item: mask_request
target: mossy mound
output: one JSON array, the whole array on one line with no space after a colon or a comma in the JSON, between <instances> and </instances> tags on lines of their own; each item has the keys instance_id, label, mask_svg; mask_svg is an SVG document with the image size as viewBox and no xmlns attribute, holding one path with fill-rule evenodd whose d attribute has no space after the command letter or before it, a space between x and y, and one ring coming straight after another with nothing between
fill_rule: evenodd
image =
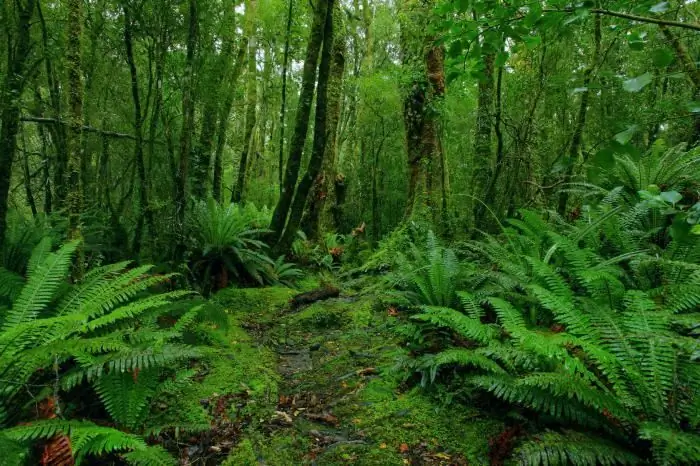
<instances>
[{"instance_id":1,"label":"mossy mound","mask_svg":"<svg viewBox=\"0 0 700 466\"><path fill-rule=\"evenodd\" d=\"M397 361L406 355L406 350L393 330L395 322L384 301L374 296L357 295L320 301L296 310L281 306L274 318L260 313L248 315L252 323L264 318L270 326L267 332L276 335L275 340L283 354L298 353L308 354L312 364L286 373L279 386L279 401L273 422L263 428L250 428L245 431L245 440L236 447L226 464L232 465L265 464L275 466L314 464L325 465L488 464L488 439L502 428L498 422L484 419L475 410L443 408L440 401L417 389L407 390L402 384L402 375L395 370Z\"/></svg>"}]
</instances>

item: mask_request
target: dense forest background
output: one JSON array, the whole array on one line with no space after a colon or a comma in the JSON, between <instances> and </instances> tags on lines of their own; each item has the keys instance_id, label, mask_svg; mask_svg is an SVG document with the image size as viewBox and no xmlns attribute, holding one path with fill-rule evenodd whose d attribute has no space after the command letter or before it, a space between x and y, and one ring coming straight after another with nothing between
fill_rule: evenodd
<instances>
[{"instance_id":1,"label":"dense forest background","mask_svg":"<svg viewBox=\"0 0 700 466\"><path fill-rule=\"evenodd\" d=\"M700 8L695 0L541 0L5 0L0 7L0 295L0 378L23 380L0 390L9 401L0 405L0 445L27 446L39 437L48 441L37 452L45 465L105 453L116 463L166 464L174 446L140 423L159 391L153 388L122 418L113 397L133 379L134 388L166 380L173 394L196 375L191 362L207 358L192 345L218 346L206 323L228 321L209 297L225 288L294 286L305 274L320 275L320 300L329 289L397 290L404 298L380 298L393 313L406 312L407 323L394 331L411 350L403 369L408 385L438 384L460 403L474 403L446 387L464 384L490 393L502 402L548 413L547 429L507 421L491 463L500 464L518 444L523 464L640 462L686 464L700 460L697 384L700 229ZM106 407L72 407L78 419L113 419L109 426L132 437L57 422L21 432L16 427L32 417L50 423L62 417L58 391L77 401L84 380ZM553 379L522 379L565 372L582 385L558 387ZM592 432L602 436L589 444L577 437ZM169 373L176 361L192 373ZM665 336L657 345L645 346L653 334ZM596 312L604 301L609 322ZM25 410L12 410L16 399ZM453 375L438 376L448 366Z\"/></svg>"}]
</instances>

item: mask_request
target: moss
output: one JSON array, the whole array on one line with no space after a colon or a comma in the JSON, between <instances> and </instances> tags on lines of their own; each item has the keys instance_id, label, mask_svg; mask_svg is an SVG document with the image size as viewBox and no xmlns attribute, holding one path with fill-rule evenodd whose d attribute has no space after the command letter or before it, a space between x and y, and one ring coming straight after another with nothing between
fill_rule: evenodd
<instances>
[{"instance_id":1,"label":"moss","mask_svg":"<svg viewBox=\"0 0 700 466\"><path fill-rule=\"evenodd\" d=\"M221 291L213 297L213 301L225 307L228 313L235 317L238 321L248 318L253 318L259 322L268 322L276 318L280 310L286 306L292 297L298 293L296 290L284 287L269 287L265 288L229 288Z\"/></svg>"},{"instance_id":2,"label":"moss","mask_svg":"<svg viewBox=\"0 0 700 466\"><path fill-rule=\"evenodd\" d=\"M211 417L203 401L217 396L229 394L240 394L245 404L238 412L238 416L249 416L254 420L269 417L277 401L279 376L276 370L276 359L273 353L263 346L256 346L246 332L236 324L235 320L233 316L226 332L217 332L219 347L198 364L199 379L194 380L169 399L162 400L161 404L165 404L169 407L158 415L159 422L168 424L203 425L210 423Z\"/></svg>"},{"instance_id":3,"label":"moss","mask_svg":"<svg viewBox=\"0 0 700 466\"><path fill-rule=\"evenodd\" d=\"M223 464L227 466L256 466L263 464L270 466L284 466L306 464L311 463L305 457L311 446L308 436L292 431L275 431L269 438L256 432L248 432L246 438L234 449Z\"/></svg>"}]
</instances>

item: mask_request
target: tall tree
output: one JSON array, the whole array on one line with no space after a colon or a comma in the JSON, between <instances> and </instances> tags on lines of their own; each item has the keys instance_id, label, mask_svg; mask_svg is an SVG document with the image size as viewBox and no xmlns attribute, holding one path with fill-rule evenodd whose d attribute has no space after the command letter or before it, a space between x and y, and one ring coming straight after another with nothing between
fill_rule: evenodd
<instances>
[{"instance_id":1,"label":"tall tree","mask_svg":"<svg viewBox=\"0 0 700 466\"><path fill-rule=\"evenodd\" d=\"M296 116L295 128L290 143L289 155L286 165L284 181L280 197L274 211L270 226L271 234L269 243L274 244L278 242L282 236L289 214L301 165L301 160L308 130L311 107L314 95L314 89L316 81L319 52L324 41L324 36L326 28L327 13L330 8L331 0L319 0L314 9L313 20L307 46L303 68L301 88Z\"/></svg>"},{"instance_id":2,"label":"tall tree","mask_svg":"<svg viewBox=\"0 0 700 466\"><path fill-rule=\"evenodd\" d=\"M2 109L0 113L0 232L0 247L3 243L5 238L10 185L13 162L16 152L22 94L27 78L25 74L31 45L31 38L30 29L36 0L15 1L16 38L11 34L9 28L6 34L7 42L8 66L0 97L0 102Z\"/></svg>"},{"instance_id":3,"label":"tall tree","mask_svg":"<svg viewBox=\"0 0 700 466\"><path fill-rule=\"evenodd\" d=\"M195 92L195 57L198 40L198 13L196 0L188 0L188 28L186 44L186 57L183 81L182 102L182 122L180 138L179 164L177 174L175 193L176 215L176 228L179 236L177 240L178 246L175 250L176 258L184 251L184 240L185 218L187 203L187 196L188 176L192 146L192 135L194 130Z\"/></svg>"},{"instance_id":4,"label":"tall tree","mask_svg":"<svg viewBox=\"0 0 700 466\"><path fill-rule=\"evenodd\" d=\"M132 245L132 252L138 256L141 250L144 222L147 226L151 235L155 233L153 215L149 205L148 187L149 183L147 177L144 157L143 126L145 117L142 110L138 74L134 54L133 36L134 22L131 3L127 1L123 3L124 23L124 41L131 82L131 91L134 109L134 120L133 125L135 138L134 145L134 158L138 177L139 209L138 218Z\"/></svg>"},{"instance_id":5,"label":"tall tree","mask_svg":"<svg viewBox=\"0 0 700 466\"><path fill-rule=\"evenodd\" d=\"M82 212L83 199L81 170L83 166L83 146L82 142L83 124L83 92L82 69L82 50L83 0L69 0L68 5L67 40L67 53L66 51L68 74L69 106L66 120L68 124L67 140L68 160L68 178L64 182L68 183L67 200L69 223L68 237L73 239L82 237L80 219Z\"/></svg>"},{"instance_id":6,"label":"tall tree","mask_svg":"<svg viewBox=\"0 0 700 466\"><path fill-rule=\"evenodd\" d=\"M442 158L438 131L439 103L445 93L444 52L441 46L435 44L435 37L431 35L425 25L429 20L432 3L419 0L406 0L401 3L401 38L402 64L407 68L410 78L404 97L404 118L409 175L408 192L404 218L408 219L414 214L414 208L418 202L433 210L433 214L440 211L435 208L434 191L435 181L443 179L439 171L444 169L440 162ZM419 194L423 186L423 196ZM432 215L436 220L440 215Z\"/></svg>"},{"instance_id":7,"label":"tall tree","mask_svg":"<svg viewBox=\"0 0 700 466\"><path fill-rule=\"evenodd\" d=\"M345 70L346 38L344 32L344 24L340 7L336 3L333 19L334 23L333 32L332 60L328 85L327 112L327 137L321 172L316 178L311 196L309 200L308 215L305 221L304 230L309 238L318 239L323 232L328 231L333 226L331 209L335 202L335 183L337 176L337 138L343 94L343 78Z\"/></svg>"},{"instance_id":8,"label":"tall tree","mask_svg":"<svg viewBox=\"0 0 700 466\"><path fill-rule=\"evenodd\" d=\"M248 166L248 158L253 142L253 133L256 123L257 101L257 62L256 57L258 52L256 36L257 32L256 23L256 16L257 0L247 0L245 9L246 19L246 35L248 38L247 79L246 102L245 124L243 144L236 183L232 191L231 201L235 203L241 203L245 192L246 174Z\"/></svg>"},{"instance_id":9,"label":"tall tree","mask_svg":"<svg viewBox=\"0 0 700 466\"><path fill-rule=\"evenodd\" d=\"M316 102L312 150L307 169L296 190L289 214L289 219L282 236L276 246L277 252L283 252L288 250L294 239L300 226L305 207L313 184L321 170L328 140L327 126L328 122L328 88L331 72L331 68L334 31L334 24L333 19L334 13L333 0L329 0L326 11L319 74Z\"/></svg>"}]
</instances>

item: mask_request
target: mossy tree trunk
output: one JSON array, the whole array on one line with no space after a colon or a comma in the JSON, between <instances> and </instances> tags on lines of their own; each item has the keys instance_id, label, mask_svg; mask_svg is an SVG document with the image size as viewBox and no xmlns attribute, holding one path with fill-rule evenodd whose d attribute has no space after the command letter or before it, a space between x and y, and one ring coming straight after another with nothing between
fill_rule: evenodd
<instances>
[{"instance_id":1,"label":"mossy tree trunk","mask_svg":"<svg viewBox=\"0 0 700 466\"><path fill-rule=\"evenodd\" d=\"M426 26L433 3L414 0L406 0L401 5L400 14L402 61L412 75L409 87L405 90L403 115L406 134L406 146L409 176L408 190L404 218L409 220L414 214L415 207L419 204L432 211L433 220L439 221L439 209L435 208L435 184L444 181L440 171L445 169L439 137L439 103L445 93L444 52L441 46L435 45L435 38L426 33Z\"/></svg>"},{"instance_id":2,"label":"mossy tree trunk","mask_svg":"<svg viewBox=\"0 0 700 466\"><path fill-rule=\"evenodd\" d=\"M186 215L188 176L192 143L192 137L194 129L195 92L194 73L196 48L198 43L198 13L196 0L189 0L188 25L188 31L186 45L186 57L183 89L182 94L182 123L180 137L180 147L179 162L176 176L175 197L177 242L174 254L177 259L184 251L185 217Z\"/></svg>"},{"instance_id":3,"label":"mossy tree trunk","mask_svg":"<svg viewBox=\"0 0 700 466\"><path fill-rule=\"evenodd\" d=\"M143 134L144 117L142 111L138 75L133 50L133 39L134 19L130 4L127 0L123 5L124 21L124 41L127 61L130 73L131 88L134 111L134 124L133 122L135 140L134 145L134 157L138 179L139 205L139 212L132 245L132 253L138 257L141 251L144 223L151 235L155 234L153 216L149 205L148 182L144 157Z\"/></svg>"},{"instance_id":4,"label":"mossy tree trunk","mask_svg":"<svg viewBox=\"0 0 700 466\"><path fill-rule=\"evenodd\" d=\"M83 93L81 45L82 39L83 0L69 0L68 5L67 40L67 53L66 51L68 74L69 110L66 120L68 127L67 135L68 163L68 178L63 182L67 184L67 195L66 200L68 211L69 223L68 238L73 239L81 238L80 216L82 212L83 198L81 178L81 173L83 153L82 134L83 118Z\"/></svg>"},{"instance_id":5,"label":"mossy tree trunk","mask_svg":"<svg viewBox=\"0 0 700 466\"><path fill-rule=\"evenodd\" d=\"M243 144L236 182L232 190L231 202L238 203L242 202L245 193L246 177L246 173L248 165L248 157L253 145L253 135L256 123L257 97L257 62L256 58L258 51L257 47L255 18L256 10L256 0L248 0L245 8L248 43L246 105L245 126Z\"/></svg>"},{"instance_id":6,"label":"mossy tree trunk","mask_svg":"<svg viewBox=\"0 0 700 466\"><path fill-rule=\"evenodd\" d=\"M324 36L327 13L333 0L319 0L314 6L314 15L307 47L302 74L302 81L294 131L290 144L288 160L286 164L284 180L280 198L274 210L270 226L271 233L269 240L270 244L275 245L281 239L289 216L301 165L301 161L308 130L311 107L314 95L314 88L316 81L319 52L324 41Z\"/></svg>"},{"instance_id":7,"label":"mossy tree trunk","mask_svg":"<svg viewBox=\"0 0 700 466\"><path fill-rule=\"evenodd\" d=\"M335 188L335 183L337 176L337 138L343 94L343 78L345 69L346 40L343 33L344 27L340 6L336 4L333 18L334 24L334 33L332 51L332 60L328 88L327 138L321 173L316 178L309 202L308 214L304 222L304 230L309 238L317 239L326 231L330 231L333 225L332 214L331 210L336 201Z\"/></svg>"},{"instance_id":8,"label":"mossy tree trunk","mask_svg":"<svg viewBox=\"0 0 700 466\"><path fill-rule=\"evenodd\" d=\"M289 215L289 220L280 239L275 248L278 254L285 252L290 248L299 228L306 204L313 184L321 170L327 145L328 131L328 91L331 69L334 29L333 15L334 11L333 0L329 0L326 13L323 36L323 44L321 55L315 113L314 137L312 147L312 151L306 172L295 192Z\"/></svg>"},{"instance_id":9,"label":"mossy tree trunk","mask_svg":"<svg viewBox=\"0 0 700 466\"><path fill-rule=\"evenodd\" d=\"M13 36L8 31L7 36L8 69L4 80L0 102L2 109L0 113L0 236L0 246L5 240L10 184L17 143L16 137L19 129L20 105L20 99L25 81L26 64L31 46L30 28L36 0L28 0L24 2L16 2L17 14L17 34L13 44Z\"/></svg>"},{"instance_id":10,"label":"mossy tree trunk","mask_svg":"<svg viewBox=\"0 0 700 466\"><path fill-rule=\"evenodd\" d=\"M233 67L222 88L222 92L224 96L224 100L219 110L217 131L216 138L216 146L214 158L213 187L213 198L219 202L222 202L223 153L227 139L227 132L230 115L232 111L235 95L236 84L242 72L248 45L247 38L243 37Z\"/></svg>"}]
</instances>

